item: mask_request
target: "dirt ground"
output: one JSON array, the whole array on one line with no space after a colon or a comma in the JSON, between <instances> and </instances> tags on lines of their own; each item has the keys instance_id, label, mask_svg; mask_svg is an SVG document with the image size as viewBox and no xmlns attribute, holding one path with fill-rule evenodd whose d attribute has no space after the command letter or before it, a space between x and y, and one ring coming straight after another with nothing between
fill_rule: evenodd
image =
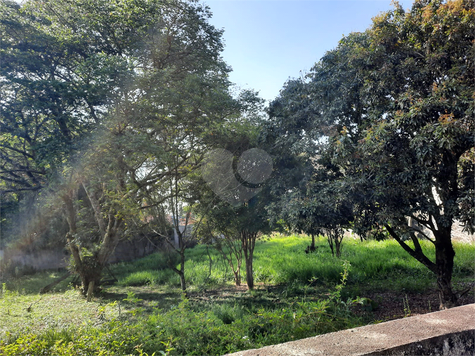
<instances>
[{"instance_id":1,"label":"dirt ground","mask_svg":"<svg viewBox=\"0 0 475 356\"><path fill-rule=\"evenodd\" d=\"M439 294L436 289L423 293L409 293L405 294L394 292L371 293L366 296L377 303L376 307L372 312L375 320L382 321L386 321L410 316L423 314L438 311L440 304ZM475 303L474 288L472 284L471 291L462 296L459 300L460 305ZM458 286L457 290L464 288L470 288L468 284L464 286ZM361 308L356 313L362 313Z\"/></svg>"},{"instance_id":2,"label":"dirt ground","mask_svg":"<svg viewBox=\"0 0 475 356\"><path fill-rule=\"evenodd\" d=\"M368 298L375 302L372 308L368 309L357 305L352 309L356 314L376 322L380 322L439 311L440 301L438 291L434 289L420 293L404 293L392 291L386 292L369 292L359 297ZM240 286L228 286L220 290L204 291L197 293L191 293L191 299L206 301L214 299L223 299L232 298L239 294L241 295L249 290L245 284ZM475 303L475 286L467 283L453 286L456 291L460 291L469 290L459 300L460 305L463 305ZM257 284L256 289L273 289L277 287L264 286Z\"/></svg>"}]
</instances>

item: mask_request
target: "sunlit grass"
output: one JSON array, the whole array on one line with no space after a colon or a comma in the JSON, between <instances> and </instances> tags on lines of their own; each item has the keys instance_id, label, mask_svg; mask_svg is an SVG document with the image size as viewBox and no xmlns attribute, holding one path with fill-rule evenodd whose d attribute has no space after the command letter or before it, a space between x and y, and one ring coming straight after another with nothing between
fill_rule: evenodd
<instances>
[{"instance_id":1,"label":"sunlit grass","mask_svg":"<svg viewBox=\"0 0 475 356\"><path fill-rule=\"evenodd\" d=\"M407 253L393 240L379 241L360 241L359 239L345 238L341 259L332 256L325 238L320 236L316 240L317 251L306 255L305 249L310 243L310 237L295 235L289 236L275 235L271 237L265 237L256 243L254 263L254 275L257 286L280 285L291 283L304 286L310 284L325 287L330 287L338 283L342 269L341 260L349 260L351 266L347 289L364 290L422 291L428 288L435 288L435 275ZM166 256L162 253L155 253L135 261L111 265L112 274L118 279L117 286L148 286L178 291L180 285L178 275L169 268ZM210 247L199 245L186 251L185 272L187 283L191 291L234 284L232 271L216 250ZM454 242L455 253L454 282L473 280L475 272L475 245ZM41 288L63 275L66 271L56 272L48 271L7 281L7 288L25 294L38 293ZM420 241L425 253L433 260L435 252L433 245L426 241ZM73 277L69 277L53 289L58 292L68 290ZM245 267L243 262L241 274L245 284ZM104 271L104 275L109 278L108 271Z\"/></svg>"},{"instance_id":2,"label":"sunlit grass","mask_svg":"<svg viewBox=\"0 0 475 356\"><path fill-rule=\"evenodd\" d=\"M40 332L47 329L62 329L74 326L79 326L85 324L95 324L100 322L99 307L101 302L87 303L77 291L71 290L61 293L47 294L43 295L25 294L3 290L0 300L0 339L4 339L8 332ZM101 317L103 317L111 312L111 308L105 308Z\"/></svg>"},{"instance_id":3,"label":"sunlit grass","mask_svg":"<svg viewBox=\"0 0 475 356\"><path fill-rule=\"evenodd\" d=\"M435 290L435 276L424 266L410 256L394 241L362 241L345 238L341 260L332 256L324 237L317 238L315 253L306 254L305 249L311 238L304 236L278 236L259 240L256 245L254 267L256 290L247 292L243 291L218 296L220 288L232 288L233 276L229 267L211 247L199 246L188 250L185 271L190 294L194 296L185 308L181 306L182 297L178 276L168 267L166 255L155 253L137 261L115 264L109 269L119 281L111 286L105 286L103 292L89 304L71 285L72 276L58 285L52 293L38 295L39 290L61 276L66 271L47 271L11 280L6 283L0 298L0 350L5 339L17 344L4 344L5 347L37 347L39 351L61 342L58 347L74 350L66 355L77 354L77 350L96 350L84 354L93 354L99 350L139 350L134 347L142 344L149 350L163 349L168 337L175 337L177 350L189 350L199 345L199 352L205 353L217 350L222 353L250 347L256 347L365 324L373 320L369 316L359 317L346 310L345 303L368 293L393 291L399 294ZM475 245L454 243L456 254L454 272L454 283L473 282ZM344 259L351 264L348 280L338 303L338 319L327 313L324 320L318 324L309 316L315 308L324 310L329 297L340 282ZM429 242L421 242L424 249L432 258L435 250ZM245 284L245 269L243 265L242 276ZM157 335L157 325L163 329ZM109 271L103 271L107 279Z\"/></svg>"},{"instance_id":4,"label":"sunlit grass","mask_svg":"<svg viewBox=\"0 0 475 356\"><path fill-rule=\"evenodd\" d=\"M430 288L436 288L435 275L401 248L395 240L379 241L362 241L358 239L346 238L343 243L343 249L341 260L332 256L325 237L318 237L316 241L317 251L306 255L305 249L310 242L310 237L296 235L288 236L276 235L271 238L267 236L256 243L254 265L254 276L258 287L263 286L292 284L301 286L312 285L327 288L334 286L339 281L343 260L349 260L351 268L346 290L355 293L366 291L381 291L420 292ZM216 287L225 284L231 285L234 281L232 271L215 250L201 246L188 250L185 268L187 283L191 290ZM166 285L179 287L178 276L169 269L154 270L150 269L143 270L144 262L139 260L128 264L121 264L120 285ZM456 251L454 274L454 281L458 282L473 279L475 268L475 246L461 243L453 243ZM422 248L432 260L435 253L434 246L429 241L421 241ZM146 258L151 264L166 260L162 254L154 254ZM244 264L241 271L244 284L245 278ZM158 262L151 262L154 258Z\"/></svg>"}]
</instances>

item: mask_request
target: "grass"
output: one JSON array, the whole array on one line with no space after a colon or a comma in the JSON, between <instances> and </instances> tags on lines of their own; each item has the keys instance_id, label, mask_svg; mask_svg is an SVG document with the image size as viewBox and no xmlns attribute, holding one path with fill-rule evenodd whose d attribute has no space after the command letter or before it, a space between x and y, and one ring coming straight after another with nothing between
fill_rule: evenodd
<instances>
[{"instance_id":1,"label":"grass","mask_svg":"<svg viewBox=\"0 0 475 356\"><path fill-rule=\"evenodd\" d=\"M403 296L407 293L422 293L435 288L435 276L391 240L379 242L345 239L341 260L332 257L324 238L317 239L317 252L310 254L303 253L310 238L298 236L274 236L256 242L254 270L257 289L253 291L237 290L232 286L233 280L232 272L213 249L201 245L187 251L186 276L190 294L188 299L182 299L177 275L166 266L165 257L158 253L133 262L111 265L112 274L120 281L108 287L92 302L88 303L69 285L71 278L59 284L53 292L45 295L38 295L39 289L60 276L61 272L44 272L7 281L3 288L0 300L0 352L5 355L29 354L86 355L143 355L161 352L165 354L219 354L276 343L366 324L374 320L371 313L355 313L357 305L372 306L360 298L372 293L393 291ZM455 243L454 285L473 282L475 246ZM344 260L349 262L347 281L342 284L342 274L345 270ZM432 244L422 243L424 249L434 255Z\"/></svg>"}]
</instances>

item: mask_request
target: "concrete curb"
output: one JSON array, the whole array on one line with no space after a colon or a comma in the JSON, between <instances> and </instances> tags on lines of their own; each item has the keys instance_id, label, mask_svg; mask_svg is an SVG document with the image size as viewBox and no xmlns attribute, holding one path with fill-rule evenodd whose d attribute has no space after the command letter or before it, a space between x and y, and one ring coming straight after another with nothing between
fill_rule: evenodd
<instances>
[{"instance_id":1,"label":"concrete curb","mask_svg":"<svg viewBox=\"0 0 475 356\"><path fill-rule=\"evenodd\" d=\"M475 347L475 303L463 306L436 312L341 331L257 349L247 350L234 353L227 356L308 356L312 355L321 356L343 356L410 355L457 356L474 355Z\"/></svg>"}]
</instances>

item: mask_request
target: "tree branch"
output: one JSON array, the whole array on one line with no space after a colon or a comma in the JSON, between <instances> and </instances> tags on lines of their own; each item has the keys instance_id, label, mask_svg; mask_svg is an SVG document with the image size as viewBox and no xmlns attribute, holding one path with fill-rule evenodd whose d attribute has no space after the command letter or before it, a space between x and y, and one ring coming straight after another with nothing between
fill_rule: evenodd
<instances>
[{"instance_id":1,"label":"tree branch","mask_svg":"<svg viewBox=\"0 0 475 356\"><path fill-rule=\"evenodd\" d=\"M416 249L414 250L403 241L402 241L398 235L389 225L385 224L385 227L389 233L400 245L403 249L420 262L428 268L434 273L437 273L436 264L434 263L425 256L419 243L417 241Z\"/></svg>"}]
</instances>

